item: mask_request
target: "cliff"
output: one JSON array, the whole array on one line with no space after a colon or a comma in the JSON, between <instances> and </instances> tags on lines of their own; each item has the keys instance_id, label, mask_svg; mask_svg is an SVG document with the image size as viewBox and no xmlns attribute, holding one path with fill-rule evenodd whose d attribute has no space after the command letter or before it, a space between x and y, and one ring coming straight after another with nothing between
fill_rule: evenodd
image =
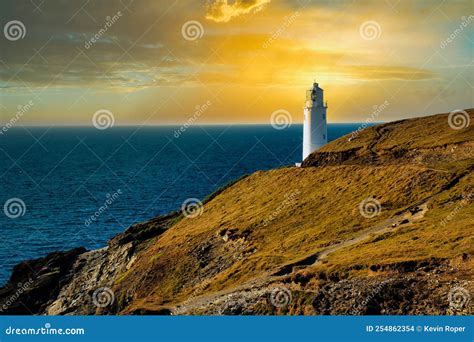
<instances>
[{"instance_id":1,"label":"cliff","mask_svg":"<svg viewBox=\"0 0 474 342\"><path fill-rule=\"evenodd\" d=\"M450 128L448 113L378 125L338 139L308 157L300 168L290 167L255 173L241 179L211 195L204 203L202 215L190 219L177 212L135 225L113 238L105 248L93 251L75 250L25 262L16 267L8 284L0 290L0 309L7 314L340 314L472 314L473 269L474 229L472 194L474 159L474 129L472 125L459 129ZM474 110L470 109L465 111L473 123Z\"/></svg>"}]
</instances>

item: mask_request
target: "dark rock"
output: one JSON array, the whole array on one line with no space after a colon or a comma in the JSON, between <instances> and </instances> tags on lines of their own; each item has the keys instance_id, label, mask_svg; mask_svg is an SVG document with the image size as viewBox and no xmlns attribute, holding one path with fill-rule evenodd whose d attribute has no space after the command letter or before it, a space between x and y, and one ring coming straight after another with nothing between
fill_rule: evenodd
<instances>
[{"instance_id":1,"label":"dark rock","mask_svg":"<svg viewBox=\"0 0 474 342\"><path fill-rule=\"evenodd\" d=\"M167 308L160 308L155 310L145 309L137 309L131 312L132 315L157 315L164 316L171 315L171 310Z\"/></svg>"},{"instance_id":2,"label":"dark rock","mask_svg":"<svg viewBox=\"0 0 474 342\"><path fill-rule=\"evenodd\" d=\"M359 163L364 162L358 154L359 149L352 149L338 152L316 152L312 154L302 162L302 167L318 167L332 165L340 165L346 162L355 162Z\"/></svg>"},{"instance_id":3,"label":"dark rock","mask_svg":"<svg viewBox=\"0 0 474 342\"><path fill-rule=\"evenodd\" d=\"M119 234L110 240L109 246L119 245L123 245L129 242L139 242L147 240L160 235L166 231L170 226L179 220L180 216L180 212L172 212L172 213L165 215L157 217L149 221L133 225L124 232Z\"/></svg>"},{"instance_id":4,"label":"dark rock","mask_svg":"<svg viewBox=\"0 0 474 342\"><path fill-rule=\"evenodd\" d=\"M4 287L0 289L0 314L17 315L41 314L47 304L56 298L62 286L68 283L72 275L70 271L78 256L87 251L83 248L77 248L66 252L55 252L47 255L46 257L22 262L14 267L12 275L8 283Z\"/></svg>"}]
</instances>

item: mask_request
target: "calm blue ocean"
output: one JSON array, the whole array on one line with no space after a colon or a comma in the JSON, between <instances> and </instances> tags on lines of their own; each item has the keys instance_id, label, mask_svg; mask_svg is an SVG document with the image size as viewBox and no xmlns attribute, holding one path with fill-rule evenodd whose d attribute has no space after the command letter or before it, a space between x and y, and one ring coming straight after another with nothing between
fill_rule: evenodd
<instances>
[{"instance_id":1,"label":"calm blue ocean","mask_svg":"<svg viewBox=\"0 0 474 342\"><path fill-rule=\"evenodd\" d=\"M178 127L114 127L103 131L92 128L47 128L43 127L13 128L0 136L0 203L2 207L11 199L19 199L25 203L18 218L11 201L9 216L2 210L0 217L0 285L7 281L13 266L22 260L44 256L49 252L82 246L92 249L105 246L108 239L131 225L180 208L186 198L202 199L215 190L244 174L301 162L302 125L294 125L284 130L276 130L269 126L196 126L189 128L177 138L174 133ZM358 128L360 124L329 124L329 139L333 140ZM90 219L98 209L106 204L108 198L110 203L106 210Z\"/></svg>"}]
</instances>

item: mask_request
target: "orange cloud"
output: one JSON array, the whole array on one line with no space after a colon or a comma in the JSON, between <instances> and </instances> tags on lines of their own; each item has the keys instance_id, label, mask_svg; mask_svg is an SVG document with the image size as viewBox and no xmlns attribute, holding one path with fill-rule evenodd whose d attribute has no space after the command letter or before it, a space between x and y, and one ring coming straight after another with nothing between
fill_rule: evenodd
<instances>
[{"instance_id":1,"label":"orange cloud","mask_svg":"<svg viewBox=\"0 0 474 342\"><path fill-rule=\"evenodd\" d=\"M207 10L206 19L212 20L216 22L228 22L233 18L242 15L262 10L265 5L271 2L271 0L236 0L231 4L228 3L228 0L215 0L215 1L207 5Z\"/></svg>"}]
</instances>

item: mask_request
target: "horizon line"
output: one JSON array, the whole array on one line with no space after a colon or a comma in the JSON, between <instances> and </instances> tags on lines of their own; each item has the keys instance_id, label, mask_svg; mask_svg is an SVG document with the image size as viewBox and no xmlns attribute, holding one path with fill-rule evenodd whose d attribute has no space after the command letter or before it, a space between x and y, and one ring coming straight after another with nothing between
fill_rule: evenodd
<instances>
[{"instance_id":1,"label":"horizon line","mask_svg":"<svg viewBox=\"0 0 474 342\"><path fill-rule=\"evenodd\" d=\"M8 129L21 128L29 128L52 127L75 128L95 128L93 124L88 125L84 124L29 124L25 125L14 125ZM207 124L196 124L188 125L187 128L207 126L272 126L272 123L209 123ZM186 124L171 123L173 124L166 123L168 124L122 124L114 125L108 128L121 127L182 127ZM387 123L385 121L367 123L365 122L352 121L345 122L329 122L326 124L365 124L370 125ZM305 123L302 122L296 122L287 127L288 129L293 125L301 126ZM0 123L0 125L4 126L8 124L8 123Z\"/></svg>"}]
</instances>

